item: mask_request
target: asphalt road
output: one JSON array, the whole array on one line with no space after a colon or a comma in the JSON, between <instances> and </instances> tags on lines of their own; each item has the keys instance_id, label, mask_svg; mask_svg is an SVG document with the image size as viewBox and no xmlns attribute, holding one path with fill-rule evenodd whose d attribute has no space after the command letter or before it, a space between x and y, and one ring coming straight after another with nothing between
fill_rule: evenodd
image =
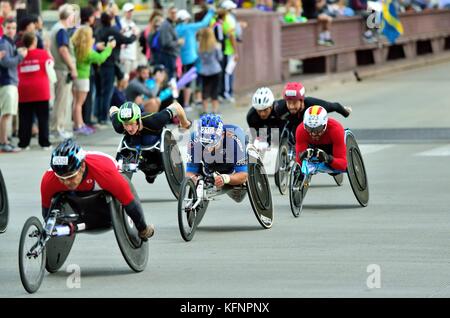
<instances>
[{"instance_id":1,"label":"asphalt road","mask_svg":"<svg viewBox=\"0 0 450 318\"><path fill-rule=\"evenodd\" d=\"M226 196L212 202L192 242L185 244L179 233L177 221L177 205L162 174L153 185L148 185L141 173L133 181L143 202L147 219L156 225L156 234L150 245L150 259L146 270L138 275L132 272L123 259L112 231L98 235L81 234L77 237L71 254L60 272L46 276L39 292L32 296L27 295L20 282L17 253L21 228L27 218L33 215L40 216L39 184L41 176L48 166L50 153L36 148L19 154L0 154L0 164L9 192L11 218L7 232L0 235L0 297L445 297L450 297L450 213L449 209L450 171L448 167L450 152L450 63L432 66L343 85L330 85L312 95L352 106L354 111L350 118L342 121L355 131L363 154L370 185L370 200L368 208L359 207L346 178L343 187L338 188L327 174L313 177L313 185L307 195L303 215L296 219L291 215L288 197L279 194L271 178L276 220L272 229L263 230L254 216L248 198L238 205ZM99 150L113 155L120 137L107 130L89 138L79 138L87 150ZM246 107L226 106L222 109L226 121L244 125ZM81 288L68 288L66 267L75 263L81 270Z\"/></svg>"}]
</instances>

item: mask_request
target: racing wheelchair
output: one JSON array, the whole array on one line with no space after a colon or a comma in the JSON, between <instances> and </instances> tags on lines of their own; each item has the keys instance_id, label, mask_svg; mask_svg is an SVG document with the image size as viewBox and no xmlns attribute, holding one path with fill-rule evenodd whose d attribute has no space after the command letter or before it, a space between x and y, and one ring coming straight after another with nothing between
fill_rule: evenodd
<instances>
[{"instance_id":1,"label":"racing wheelchair","mask_svg":"<svg viewBox=\"0 0 450 318\"><path fill-rule=\"evenodd\" d=\"M234 199L238 203L242 201L248 193L249 198L252 208L257 219L261 226L265 229L271 228L273 221L273 210L272 199L269 181L259 154L252 146L247 146L247 152L249 157L248 170L248 180L245 184L236 186L226 185L218 190L214 185L214 174L206 171L204 163L202 162L203 175L199 177L196 185L191 178L187 177L183 180L180 189L180 195L178 201L178 220L179 228L182 238L186 241L191 241L206 211L210 201L216 197L223 194L227 194Z\"/></svg>"},{"instance_id":2,"label":"racing wheelchair","mask_svg":"<svg viewBox=\"0 0 450 318\"><path fill-rule=\"evenodd\" d=\"M119 164L121 171L131 180L133 174L140 170L144 172L146 176L151 176L153 179L164 171L170 188L175 197L178 198L181 184L185 176L185 171L181 154L172 133L169 129L164 128L160 136L149 136L152 138L150 144L145 146L135 142L132 137L125 135L118 146L116 158Z\"/></svg>"},{"instance_id":3,"label":"racing wheelchair","mask_svg":"<svg viewBox=\"0 0 450 318\"><path fill-rule=\"evenodd\" d=\"M343 172L331 169L324 164L319 162L315 159L304 159L301 165L296 162L291 169L290 178L290 184L289 195L292 214L296 217L300 216L302 212L304 199L308 190L313 175L320 173L327 173L334 175L335 181L337 175L343 176ZM349 129L345 129L345 138L347 158L347 167L346 172L355 197L361 206L366 207L369 200L369 189L367 176L362 156L354 135Z\"/></svg>"},{"instance_id":4,"label":"racing wheelchair","mask_svg":"<svg viewBox=\"0 0 450 318\"><path fill-rule=\"evenodd\" d=\"M99 190L87 193L79 192L63 192L58 194L53 198L47 219L43 223L36 217L30 217L25 223L21 232L19 248L19 268L21 281L26 291L30 293L36 292L40 287L46 270L50 273L55 273L62 267L70 252L77 234L82 232L96 234L108 231L112 228L123 257L131 269L136 272L140 272L144 270L148 262L149 250L148 242L141 239L131 218L127 215L122 206L111 194L103 190ZM134 196L136 192L130 181L128 180Z\"/></svg>"},{"instance_id":5,"label":"racing wheelchair","mask_svg":"<svg viewBox=\"0 0 450 318\"><path fill-rule=\"evenodd\" d=\"M7 191L5 182L2 174L0 169L0 233L4 233L6 230L8 224L9 216L9 208Z\"/></svg>"},{"instance_id":6,"label":"racing wheelchair","mask_svg":"<svg viewBox=\"0 0 450 318\"><path fill-rule=\"evenodd\" d=\"M276 170L274 175L275 183L279 190L280 194L284 195L287 193L288 187L290 183L290 178L292 169L295 164L295 140L294 136L292 132L288 127L290 123L286 123L281 133L276 165ZM342 173L338 173L332 175L337 185L340 186L343 184L344 179Z\"/></svg>"}]
</instances>

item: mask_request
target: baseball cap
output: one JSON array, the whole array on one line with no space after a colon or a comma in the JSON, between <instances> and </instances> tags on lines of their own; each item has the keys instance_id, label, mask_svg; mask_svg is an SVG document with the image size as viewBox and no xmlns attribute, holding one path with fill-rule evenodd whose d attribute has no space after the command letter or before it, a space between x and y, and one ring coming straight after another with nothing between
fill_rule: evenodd
<instances>
[{"instance_id":1,"label":"baseball cap","mask_svg":"<svg viewBox=\"0 0 450 318\"><path fill-rule=\"evenodd\" d=\"M124 12L128 12L134 10L135 8L135 6L131 3L125 3L122 8L122 9Z\"/></svg>"},{"instance_id":2,"label":"baseball cap","mask_svg":"<svg viewBox=\"0 0 450 318\"><path fill-rule=\"evenodd\" d=\"M224 9L229 10L236 9L237 7L237 6L233 1L229 0L225 0L225 1L221 3L220 7Z\"/></svg>"}]
</instances>

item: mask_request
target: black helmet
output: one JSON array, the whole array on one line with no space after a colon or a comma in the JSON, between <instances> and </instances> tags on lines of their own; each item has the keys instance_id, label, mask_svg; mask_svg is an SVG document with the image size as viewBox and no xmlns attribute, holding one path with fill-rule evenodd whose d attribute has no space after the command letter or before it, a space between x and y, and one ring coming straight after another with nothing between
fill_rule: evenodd
<instances>
[{"instance_id":1,"label":"black helmet","mask_svg":"<svg viewBox=\"0 0 450 318\"><path fill-rule=\"evenodd\" d=\"M50 165L53 170L57 176L63 176L69 173L77 171L81 166L82 162L84 161L85 153L79 145L72 139L66 139L60 143L52 153Z\"/></svg>"}]
</instances>

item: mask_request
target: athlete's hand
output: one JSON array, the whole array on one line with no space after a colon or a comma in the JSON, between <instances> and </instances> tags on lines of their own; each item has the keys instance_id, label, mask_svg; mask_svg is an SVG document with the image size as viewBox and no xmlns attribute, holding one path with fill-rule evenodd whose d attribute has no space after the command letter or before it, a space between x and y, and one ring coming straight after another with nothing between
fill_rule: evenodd
<instances>
[{"instance_id":1,"label":"athlete's hand","mask_svg":"<svg viewBox=\"0 0 450 318\"><path fill-rule=\"evenodd\" d=\"M320 162L329 163L331 162L333 157L321 149L317 149L316 153L315 157L316 156L319 161Z\"/></svg>"},{"instance_id":2,"label":"athlete's hand","mask_svg":"<svg viewBox=\"0 0 450 318\"><path fill-rule=\"evenodd\" d=\"M214 185L219 188L224 186L224 185L229 183L230 181L230 176L227 174L219 174L215 176L215 181Z\"/></svg>"},{"instance_id":3,"label":"athlete's hand","mask_svg":"<svg viewBox=\"0 0 450 318\"><path fill-rule=\"evenodd\" d=\"M313 158L314 153L314 149L310 148L307 148L306 150L301 153L300 153L299 157L300 161L307 159L305 160L307 160L311 158L312 156Z\"/></svg>"}]
</instances>

